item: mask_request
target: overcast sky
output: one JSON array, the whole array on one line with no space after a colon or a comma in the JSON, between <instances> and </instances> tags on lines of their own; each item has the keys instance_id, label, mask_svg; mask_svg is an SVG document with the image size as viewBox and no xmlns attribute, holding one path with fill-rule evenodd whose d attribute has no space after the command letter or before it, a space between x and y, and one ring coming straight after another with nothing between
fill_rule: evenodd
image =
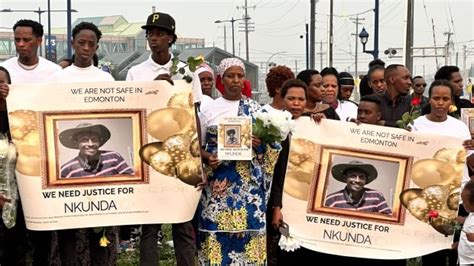
<instances>
[{"instance_id":1,"label":"overcast sky","mask_svg":"<svg viewBox=\"0 0 474 266\"><path fill-rule=\"evenodd\" d=\"M213 21L243 17L244 0L192 1L177 0L165 1L135 0L131 1L119 0L72 0L72 7L79 11L72 18L114 15L122 15L130 22L144 22L155 5L157 10L171 14L176 20L178 36L205 38L207 46L224 47L224 25L227 25L227 50L232 52L231 31L230 23L217 24ZM288 0L284 1L264 0L248 0L248 12L255 29L249 34L250 60L260 66L270 61L301 70L306 67L305 52L305 41L299 37L305 32L305 23L309 23L309 0ZM458 54L458 65L463 69L463 45L467 45L467 67L474 61L474 38L473 25L474 3L470 0L415 0L415 32L414 47L433 47L434 43L431 19L434 19L434 30L436 46L446 45L447 37L444 32L451 32L455 50ZM334 65L339 71L347 70L354 71L355 36L350 35L356 31L355 25L350 18L356 18L352 14L361 13L374 7L374 0L334 0ZM379 56L388 63L402 63L401 59L389 58L382 53L387 48L403 46L404 36L405 0L380 0L380 21ZM316 42L321 42L327 42L329 0L320 0L316 7ZM0 0L0 9L8 8L15 9L47 9L47 0ZM20 18L38 19L38 15L32 12L25 13L0 13L0 30L11 26ZM415 58L414 74L430 75L436 70L435 58ZM367 49L373 49L373 34L374 14L370 11L359 16L364 19L358 30L364 26L370 35ZM245 59L245 40L244 33L238 31L240 22L235 22L236 53ZM362 53L362 48L359 42L359 72L367 70L367 63L372 59L372 55ZM52 13L52 27L65 27L65 13ZM66 9L66 0L51 0L51 9ZM320 69L319 43L316 46L316 68ZM323 44L323 66L326 65L326 44ZM48 16L44 14L41 18L46 29ZM456 64L456 53L450 57L450 64ZM438 58L440 63L444 63L444 58Z\"/></svg>"}]
</instances>

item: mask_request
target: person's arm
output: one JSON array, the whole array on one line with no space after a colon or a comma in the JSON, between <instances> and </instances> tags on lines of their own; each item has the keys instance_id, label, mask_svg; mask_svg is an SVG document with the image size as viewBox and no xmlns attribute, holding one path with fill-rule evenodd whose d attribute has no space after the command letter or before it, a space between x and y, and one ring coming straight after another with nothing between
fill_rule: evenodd
<instances>
[{"instance_id":1,"label":"person's arm","mask_svg":"<svg viewBox=\"0 0 474 266\"><path fill-rule=\"evenodd\" d=\"M0 210L2 209L5 203L10 202L11 202L11 200L7 198L3 195L0 195Z\"/></svg>"},{"instance_id":2,"label":"person's arm","mask_svg":"<svg viewBox=\"0 0 474 266\"><path fill-rule=\"evenodd\" d=\"M466 232L465 231L467 239L469 242L474 242L474 233Z\"/></svg>"},{"instance_id":3,"label":"person's arm","mask_svg":"<svg viewBox=\"0 0 474 266\"><path fill-rule=\"evenodd\" d=\"M282 196L284 183L285 179L289 153L290 135L281 143L282 149L279 154L277 161L274 168L273 179L270 195L270 199L268 208L272 208L272 225L276 230L282 224L283 220L283 215L281 211L282 205Z\"/></svg>"},{"instance_id":4,"label":"person's arm","mask_svg":"<svg viewBox=\"0 0 474 266\"><path fill-rule=\"evenodd\" d=\"M7 95L8 97L9 91L9 85L5 83L4 84L0 84L0 100L2 99L6 99Z\"/></svg>"},{"instance_id":5,"label":"person's arm","mask_svg":"<svg viewBox=\"0 0 474 266\"><path fill-rule=\"evenodd\" d=\"M281 144L282 145L282 149L279 154L277 161L274 168L273 179L270 195L270 208L282 208L282 196L285 178L286 176L286 170L288 162L289 156L289 151L290 141L288 136Z\"/></svg>"}]
</instances>

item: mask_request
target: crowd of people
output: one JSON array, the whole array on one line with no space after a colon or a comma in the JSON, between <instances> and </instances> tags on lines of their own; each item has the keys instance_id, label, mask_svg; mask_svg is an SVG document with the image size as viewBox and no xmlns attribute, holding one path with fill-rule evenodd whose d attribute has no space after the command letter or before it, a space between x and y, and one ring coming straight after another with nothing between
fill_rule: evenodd
<instances>
[{"instance_id":1,"label":"crowd of people","mask_svg":"<svg viewBox=\"0 0 474 266\"><path fill-rule=\"evenodd\" d=\"M211 66L204 64L195 71L201 90L193 91L194 100L199 119L202 149L201 156L206 175L201 185L202 193L195 220L171 225L177 265L253 265L290 265L295 258L312 261L316 258L329 259L334 263L347 263L353 265L406 265L406 260L385 260L363 259L325 254L303 248L293 253L284 252L278 248L279 229L284 222L282 198L291 135L280 143L264 143L256 136L252 136L253 159L249 161L221 161L217 159L218 128L219 118L227 116L255 117L258 112L289 112L295 120L303 116L310 116L318 123L322 118L391 127L397 127L397 121L411 108L413 99L419 99L423 113L409 130L420 132L431 132L461 138L469 151L474 149L469 128L459 120L461 108L473 108L474 104L462 98L463 79L457 66L443 66L437 72L425 96L426 81L423 76L413 76L405 66L398 64L387 65L379 59L370 62L367 75L360 82L360 102L351 101L356 82L349 72L338 72L334 67L326 67L320 71L309 69L295 74L287 66L277 66L270 69L266 78L266 86L272 101L262 106L250 98L244 62L236 58L225 58L217 67L216 73ZM82 22L76 25L72 32L73 59L62 62L60 66L37 55L43 36L43 25L31 20L19 20L13 27L17 56L6 60L0 67L0 131L5 134L9 132L6 101L9 91L9 85L53 82L114 81L113 76L96 67L98 44L102 35L97 26L89 22ZM102 235L89 228L49 231L32 231L26 229L20 201L18 201L18 215L15 227L8 229L1 223L0 228L0 265L25 265L26 254L30 254L34 265L117 265L117 248L113 245L104 248L96 244ZM175 20L168 14L157 12L150 15L144 27L151 54L147 60L131 68L125 79L129 81L143 81L164 80L174 85L174 80L183 79L183 74L171 75L173 56L170 49L177 39ZM382 193L363 187L377 178L377 170L371 165L355 161L334 166L333 175L336 180L347 183L346 187L328 196L324 205L338 208L360 208L362 198L376 195L375 212L391 214ZM448 257L452 266L458 261L463 265L474 265L474 219L471 214L474 210L474 183L470 179L474 165L468 163L463 180L462 198L464 206L460 204L459 219L466 225L461 232L457 249L447 250L423 256L423 265L437 265ZM161 224L141 224L140 251L140 265L157 265L159 258L157 242ZM111 226L104 233L113 244L115 237L130 231L130 226ZM88 134L82 145L101 145L100 136ZM79 152L77 160L93 161L92 157ZM0 208L10 200L0 194ZM215 86L220 96L214 99L212 91ZM351 199L341 204L337 199Z\"/></svg>"}]
</instances>

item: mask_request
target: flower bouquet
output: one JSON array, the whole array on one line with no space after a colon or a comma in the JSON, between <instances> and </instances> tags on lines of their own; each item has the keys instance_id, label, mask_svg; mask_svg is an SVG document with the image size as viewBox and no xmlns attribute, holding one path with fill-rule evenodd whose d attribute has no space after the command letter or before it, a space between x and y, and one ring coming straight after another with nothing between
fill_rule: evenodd
<instances>
[{"instance_id":1,"label":"flower bouquet","mask_svg":"<svg viewBox=\"0 0 474 266\"><path fill-rule=\"evenodd\" d=\"M301 241L297 239L292 237L289 232L289 226L287 223L283 222L282 223L279 228L279 231L281 235L280 238L278 245L283 250L289 252L295 251L296 249L300 248L301 244Z\"/></svg>"},{"instance_id":2,"label":"flower bouquet","mask_svg":"<svg viewBox=\"0 0 474 266\"><path fill-rule=\"evenodd\" d=\"M421 108L420 103L421 105L421 99L417 97L413 97L411 101L411 108L409 112L405 112L402 116L401 120L396 121L396 124L401 128L405 129L409 129L410 125L414 125L414 120L420 116L421 114Z\"/></svg>"},{"instance_id":3,"label":"flower bouquet","mask_svg":"<svg viewBox=\"0 0 474 266\"><path fill-rule=\"evenodd\" d=\"M287 112L275 112L271 113L267 112L259 112L256 116L256 120L252 127L252 134L260 138L263 143L267 143L280 142L287 138L288 134L293 131L295 126L291 113Z\"/></svg>"}]
</instances>

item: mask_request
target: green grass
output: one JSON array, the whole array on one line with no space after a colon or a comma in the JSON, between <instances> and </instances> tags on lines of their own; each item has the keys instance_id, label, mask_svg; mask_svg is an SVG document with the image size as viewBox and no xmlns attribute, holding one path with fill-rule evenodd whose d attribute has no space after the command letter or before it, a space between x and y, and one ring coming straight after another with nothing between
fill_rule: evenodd
<instances>
[{"instance_id":1,"label":"green grass","mask_svg":"<svg viewBox=\"0 0 474 266\"><path fill-rule=\"evenodd\" d=\"M171 229L171 225L167 224L162 226L162 228L164 235L162 242L163 244L160 248L160 255L159 266L171 266L176 265L175 257L174 253L174 249L165 244L168 241L172 240ZM122 252L118 255L117 265L122 266L132 266L139 265L139 243L134 251Z\"/></svg>"}]
</instances>

